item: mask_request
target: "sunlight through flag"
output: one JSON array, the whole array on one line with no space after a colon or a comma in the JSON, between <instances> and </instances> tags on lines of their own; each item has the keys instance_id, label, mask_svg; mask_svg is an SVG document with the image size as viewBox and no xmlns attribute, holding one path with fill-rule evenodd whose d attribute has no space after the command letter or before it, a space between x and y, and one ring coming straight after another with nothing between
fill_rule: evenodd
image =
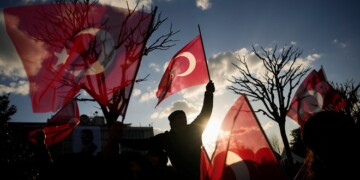
<instances>
[{"instance_id":1,"label":"sunlight through flag","mask_svg":"<svg viewBox=\"0 0 360 180\"><path fill-rule=\"evenodd\" d=\"M198 35L189 43L179 51L175 54L169 63L167 68L158 86L158 89L156 93L158 100L157 106L166 98L173 94L182 90L189 87L201 84L207 83L209 80L208 70L202 42L201 35Z\"/></svg>"},{"instance_id":2,"label":"sunlight through flag","mask_svg":"<svg viewBox=\"0 0 360 180\"><path fill-rule=\"evenodd\" d=\"M303 127L305 122L313 115L318 112L326 110L334 111L338 111L342 109L346 105L346 101L342 98L339 92L338 92L327 82L325 73L322 67L318 72L314 70L304 79L302 83L298 88L291 102L287 115L299 124L301 128Z\"/></svg>"},{"instance_id":3,"label":"sunlight through flag","mask_svg":"<svg viewBox=\"0 0 360 180\"><path fill-rule=\"evenodd\" d=\"M56 3L11 7L3 9L6 30L16 49L21 59L29 81L30 89L29 93L32 103L33 112L55 112L71 101L74 96L82 89L86 90L96 101L103 105L115 108L119 113L124 113L125 104L114 104L115 99L118 103L127 103L130 96L129 90L134 83L142 55L148 36L148 32L153 18L152 14L98 4L90 3ZM113 98L114 93L122 97ZM117 93L124 88L126 92Z\"/></svg>"},{"instance_id":4,"label":"sunlight through flag","mask_svg":"<svg viewBox=\"0 0 360 180\"><path fill-rule=\"evenodd\" d=\"M208 180L226 180L251 179L255 180L262 179L272 179L283 180L287 179L270 145L268 140L249 103L245 95L241 95L225 116L223 123L222 121L221 129L216 142L216 147L209 164L207 164L206 157L206 152L202 150L201 169L201 178Z\"/></svg>"}]
</instances>

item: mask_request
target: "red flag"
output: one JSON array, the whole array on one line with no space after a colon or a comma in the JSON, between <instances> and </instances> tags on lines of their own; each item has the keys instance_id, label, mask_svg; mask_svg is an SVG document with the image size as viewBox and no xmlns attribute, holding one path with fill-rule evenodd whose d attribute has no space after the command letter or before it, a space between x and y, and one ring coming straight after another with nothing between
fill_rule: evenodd
<instances>
[{"instance_id":1,"label":"red flag","mask_svg":"<svg viewBox=\"0 0 360 180\"><path fill-rule=\"evenodd\" d=\"M39 131L43 130L46 136L45 141L46 144L50 146L60 142L61 141L69 135L76 126L80 123L79 112L78 106L76 101L74 100L73 100L56 113L51 119L49 119L43 128L31 131L29 134L29 138L31 142L36 143L36 133Z\"/></svg>"},{"instance_id":2,"label":"red flag","mask_svg":"<svg viewBox=\"0 0 360 180\"><path fill-rule=\"evenodd\" d=\"M211 160L212 171L209 173L210 179L215 180L224 179L228 180L237 179L276 179L278 180L287 179L278 161L275 156L273 151L262 128L257 119L245 95L241 95L226 115L221 127L216 143L216 147Z\"/></svg>"},{"instance_id":3,"label":"red flag","mask_svg":"<svg viewBox=\"0 0 360 180\"><path fill-rule=\"evenodd\" d=\"M85 89L97 102L123 112L124 105L114 103L128 103L129 93L118 91L132 86L135 80L142 53L147 37L152 18L151 14L136 12L129 14L129 10L97 4L81 4L66 3L62 4L55 4L37 5L13 7L4 9L4 16L7 32L13 43L23 63L30 85L30 95L34 112L43 112L56 111L71 101L80 89ZM113 98L115 92L121 97Z\"/></svg>"},{"instance_id":4,"label":"red flag","mask_svg":"<svg viewBox=\"0 0 360 180\"><path fill-rule=\"evenodd\" d=\"M340 93L335 90L326 80L326 76L322 67L318 72L314 70L304 79L302 83L297 90L291 102L287 115L294 120L299 123L300 127L302 128L305 122L313 115L318 112L325 110L339 111L346 105L346 101L341 97Z\"/></svg>"},{"instance_id":5,"label":"red flag","mask_svg":"<svg viewBox=\"0 0 360 180\"><path fill-rule=\"evenodd\" d=\"M198 35L189 43L173 56L159 84L158 89L156 93L157 99L158 97L158 102L156 106L160 104L164 99L173 94L186 88L197 85L209 82L208 71L206 61L202 44L201 36Z\"/></svg>"},{"instance_id":6,"label":"red flag","mask_svg":"<svg viewBox=\"0 0 360 180\"><path fill-rule=\"evenodd\" d=\"M204 147L202 145L201 149L200 164L200 180L209 180L210 178L210 172L212 172L212 169L211 162L206 151Z\"/></svg>"}]
</instances>

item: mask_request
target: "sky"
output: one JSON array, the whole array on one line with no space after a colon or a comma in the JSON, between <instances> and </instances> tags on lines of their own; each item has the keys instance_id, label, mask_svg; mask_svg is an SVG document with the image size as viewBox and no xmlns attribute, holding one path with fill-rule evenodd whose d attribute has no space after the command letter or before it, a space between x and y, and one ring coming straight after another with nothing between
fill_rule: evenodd
<instances>
[{"instance_id":1,"label":"sky","mask_svg":"<svg viewBox=\"0 0 360 180\"><path fill-rule=\"evenodd\" d=\"M173 110L182 109L187 113L189 124L198 114L202 106L205 84L186 89L167 98L155 108L157 102L156 91L167 64L174 54L199 34L198 26L200 26L206 56L211 78L215 84L216 90L214 100L214 106L210 124L219 124L235 101L239 96L226 88L231 84L227 79L239 75L232 63L237 63L236 56L244 57L251 62L251 69L261 73L263 68L252 52L252 45L256 48L262 47L266 49L291 45L303 51L298 61L305 65L317 70L323 66L329 81L343 83L352 79L359 83L360 71L360 3L356 0L304 0L300 1L290 0L178 0L145 0L140 3L148 8L156 6L162 17L167 19L154 36L149 41L154 40L157 34L164 34L168 32L171 24L174 31L180 30L173 38L177 40L176 45L165 51L155 51L143 57L137 78L142 78L149 74L146 81L135 84L124 122L130 123L134 126L153 126L157 132L170 130L167 117ZM0 94L11 93L10 100L17 108L17 112L12 118L12 122L44 122L55 112L45 113L33 113L28 92L28 81L20 59L6 33L2 12L3 8L20 5L28 5L32 3L48 3L48 1L24 0L20 1L10 0L2 0L0 4ZM256 114L268 137L274 135L280 137L277 124L260 114ZM101 116L98 104L79 102L80 113L92 116L97 110ZM299 126L289 118L286 124L287 133ZM116 6L125 6L118 1L100 0L100 3L109 4ZM261 108L262 105L250 102L255 110ZM134 1L129 1L131 7Z\"/></svg>"}]
</instances>

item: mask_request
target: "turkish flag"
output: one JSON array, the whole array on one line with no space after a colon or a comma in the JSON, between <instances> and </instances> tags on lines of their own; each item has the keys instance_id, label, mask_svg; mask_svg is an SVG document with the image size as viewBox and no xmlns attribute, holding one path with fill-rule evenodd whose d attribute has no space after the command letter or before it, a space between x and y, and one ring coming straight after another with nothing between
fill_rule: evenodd
<instances>
[{"instance_id":1,"label":"turkish flag","mask_svg":"<svg viewBox=\"0 0 360 180\"><path fill-rule=\"evenodd\" d=\"M69 135L72 131L80 122L79 111L77 103L75 100L73 100L56 113L51 119L49 119L43 128L31 131L29 134L29 138L30 142L35 143L37 143L36 137L36 133L39 131L43 130L45 134L46 138L45 139L45 143L49 146L53 145L60 142Z\"/></svg>"},{"instance_id":2,"label":"turkish flag","mask_svg":"<svg viewBox=\"0 0 360 180\"><path fill-rule=\"evenodd\" d=\"M206 83L209 81L208 72L206 61L202 44L201 36L198 35L190 42L179 51L175 54L169 63L167 68L158 86L158 91L157 89L156 95L158 99L157 107L163 100L169 96L186 88L197 85Z\"/></svg>"},{"instance_id":3,"label":"turkish flag","mask_svg":"<svg viewBox=\"0 0 360 180\"><path fill-rule=\"evenodd\" d=\"M210 174L212 171L212 167L211 162L207 153L204 147L204 146L201 147L200 166L200 180L209 180L210 178Z\"/></svg>"},{"instance_id":4,"label":"turkish flag","mask_svg":"<svg viewBox=\"0 0 360 180\"><path fill-rule=\"evenodd\" d=\"M74 96L83 88L99 103L115 109L120 113L124 113L124 105L114 103L127 103L130 95L126 89L130 89L134 83L142 55L143 49L147 40L148 32L153 15L143 12L135 12L131 15L127 9L119 8L97 4L61 3L57 4L47 4L4 8L4 16L7 32L15 47L21 59L29 81L33 112L43 112L56 111L71 101ZM121 97L112 98L115 93Z\"/></svg>"},{"instance_id":5,"label":"turkish flag","mask_svg":"<svg viewBox=\"0 0 360 180\"><path fill-rule=\"evenodd\" d=\"M241 95L227 113L222 123L220 131L216 143L216 147L211 159L211 166L208 179L217 180L222 179L226 180L239 179L276 179L278 180L287 179L268 141L266 136L251 107L245 95Z\"/></svg>"},{"instance_id":6,"label":"turkish flag","mask_svg":"<svg viewBox=\"0 0 360 180\"><path fill-rule=\"evenodd\" d=\"M299 124L301 128L303 127L305 122L313 115L318 112L326 110L334 111L338 111L342 109L346 105L346 101L341 97L340 93L335 90L326 80L326 76L322 68L318 71L314 70L306 77L298 88L291 102L287 115Z\"/></svg>"}]
</instances>

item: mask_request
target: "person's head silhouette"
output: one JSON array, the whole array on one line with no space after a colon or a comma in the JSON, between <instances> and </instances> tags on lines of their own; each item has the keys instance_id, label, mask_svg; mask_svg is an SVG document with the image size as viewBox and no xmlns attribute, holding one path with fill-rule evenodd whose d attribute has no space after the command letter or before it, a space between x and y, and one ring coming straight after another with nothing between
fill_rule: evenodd
<instances>
[{"instance_id":1,"label":"person's head silhouette","mask_svg":"<svg viewBox=\"0 0 360 180\"><path fill-rule=\"evenodd\" d=\"M349 177L353 178L355 176L359 178L357 171L360 168L357 162L360 160L359 151L359 131L353 119L350 118L341 112L325 111L316 113L305 122L302 133L302 138L304 143L307 148L307 155L303 167L299 172L295 179L330 179L339 176L344 178Z\"/></svg>"},{"instance_id":2,"label":"person's head silhouette","mask_svg":"<svg viewBox=\"0 0 360 180\"><path fill-rule=\"evenodd\" d=\"M356 127L354 121L346 116L346 115L340 112L326 111L322 111L314 115L305 123L303 131L303 140L306 146L313 151L314 154L323 160L323 161L327 159L332 161L336 159L334 159L334 153L338 153L348 151L348 148L352 146L356 138Z\"/></svg>"},{"instance_id":3,"label":"person's head silhouette","mask_svg":"<svg viewBox=\"0 0 360 180\"><path fill-rule=\"evenodd\" d=\"M181 129L187 125L187 120L185 112L181 110L177 110L173 112L168 116L169 123L170 121L170 126L172 131L179 131L177 130Z\"/></svg>"}]
</instances>

